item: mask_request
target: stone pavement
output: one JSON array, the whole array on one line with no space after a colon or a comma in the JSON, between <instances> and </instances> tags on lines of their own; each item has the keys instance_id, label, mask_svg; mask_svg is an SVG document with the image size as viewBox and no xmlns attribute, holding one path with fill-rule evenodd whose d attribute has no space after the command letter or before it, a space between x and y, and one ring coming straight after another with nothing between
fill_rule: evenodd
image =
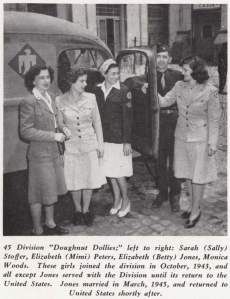
<instances>
[{"instance_id":1,"label":"stone pavement","mask_svg":"<svg viewBox=\"0 0 230 299\"><path fill-rule=\"evenodd\" d=\"M160 235L183 236L192 235L199 236L210 235L222 236L227 235L227 104L226 96L220 96L222 111L220 124L219 149L216 155L218 167L218 181L207 185L205 191L204 198L201 204L202 214L201 219L193 229L183 229L184 220L180 218L180 213L172 213L168 202L165 202L159 210L150 209L154 198L154 183L143 162L140 157L133 160L134 168L134 176L129 179L129 195L131 202L131 212L124 218L120 219L116 216L110 216L108 212L112 204L112 195L109 186L105 185L102 189L93 194L92 207L95 214L95 221L93 227L79 226L73 226L70 222L70 215L72 214L73 206L71 200L68 198L65 204L61 203L62 218L68 219L62 223L67 226L70 231L70 235L134 235L143 236ZM214 85L218 86L218 75L216 67L209 67L210 80ZM71 205L72 208L66 208ZM67 204L68 200L71 203Z\"/></svg>"},{"instance_id":2,"label":"stone pavement","mask_svg":"<svg viewBox=\"0 0 230 299\"><path fill-rule=\"evenodd\" d=\"M218 181L210 184L206 186L204 198L201 204L202 214L201 219L193 229L184 229L184 220L180 218L180 213L172 213L168 202L165 202L159 210L150 209L154 198L154 183L143 162L140 157L133 160L134 168L134 176L129 179L129 195L131 202L131 212L125 217L120 219L116 216L110 216L108 212L112 204L112 195L109 186L105 185L102 189L93 194L92 207L95 214L95 221L93 227L79 226L73 226L70 222L69 215L72 215L73 206L71 200L67 199L66 204L61 203L62 218L68 219L62 223L68 227L71 235L131 235L146 236L157 235L186 236L190 235L201 236L222 236L227 235L227 135L227 117L226 96L220 96L222 110L220 126L219 149L216 155L218 167ZM218 86L218 75L216 67L209 67L209 73L213 84ZM67 207L67 201L71 202L71 212ZM183 201L181 205L183 208Z\"/></svg>"},{"instance_id":3,"label":"stone pavement","mask_svg":"<svg viewBox=\"0 0 230 299\"><path fill-rule=\"evenodd\" d=\"M204 198L201 205L202 211L202 217L196 226L191 229L183 229L184 220L180 218L180 213L172 213L168 202L165 202L159 210L152 210L151 206L154 196L153 192L154 188L152 179L147 170L141 158L134 159L134 176L129 181L129 195L131 202L131 212L125 217L120 219L116 216L110 216L108 212L112 204L112 195L109 186L105 185L102 189L93 194L92 208L95 214L95 219L93 227L79 226L72 226L70 219L72 212L67 208L71 203L70 199L60 203L62 212L68 218L61 223L66 226L70 231L70 235L128 235L148 236L157 235L185 236L189 235L202 236L215 235L219 236L227 234L227 186L226 180L227 176L226 159L226 151L218 150L217 157L219 168L219 177L217 182L207 185L206 188Z\"/></svg>"}]
</instances>

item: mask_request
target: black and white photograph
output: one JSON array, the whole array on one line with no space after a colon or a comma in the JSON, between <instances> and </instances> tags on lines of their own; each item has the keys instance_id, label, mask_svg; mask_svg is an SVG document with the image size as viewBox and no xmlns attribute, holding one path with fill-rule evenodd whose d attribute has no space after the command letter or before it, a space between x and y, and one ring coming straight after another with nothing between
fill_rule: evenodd
<instances>
[{"instance_id":1,"label":"black and white photograph","mask_svg":"<svg viewBox=\"0 0 230 299\"><path fill-rule=\"evenodd\" d=\"M227 4L213 3L194 4L156 3L82 3L74 2L42 3L30 1L17 3L7 2L3 4L3 28L4 32L3 55L3 236L27 236L31 238L41 236L140 236L227 236L227 49Z\"/></svg>"}]
</instances>

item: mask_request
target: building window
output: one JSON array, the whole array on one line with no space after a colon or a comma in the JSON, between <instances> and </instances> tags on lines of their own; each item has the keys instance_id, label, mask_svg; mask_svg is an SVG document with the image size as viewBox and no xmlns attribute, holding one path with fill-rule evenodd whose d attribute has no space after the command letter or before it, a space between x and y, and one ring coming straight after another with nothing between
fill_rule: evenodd
<instances>
[{"instance_id":1,"label":"building window","mask_svg":"<svg viewBox=\"0 0 230 299\"><path fill-rule=\"evenodd\" d=\"M121 48L121 5L114 5L108 4L110 5L102 4L97 4L96 6L97 24L97 34L107 45L110 49L112 53L116 56L119 51Z\"/></svg>"},{"instance_id":2,"label":"building window","mask_svg":"<svg viewBox=\"0 0 230 299\"><path fill-rule=\"evenodd\" d=\"M105 4L97 4L96 7L96 15L99 16L118 16L119 18L120 14L120 5L116 5L110 4L109 5Z\"/></svg>"},{"instance_id":3,"label":"building window","mask_svg":"<svg viewBox=\"0 0 230 299\"><path fill-rule=\"evenodd\" d=\"M168 17L169 5L165 4L148 4L148 23L149 41L149 45L152 46L157 43L168 43Z\"/></svg>"},{"instance_id":4,"label":"building window","mask_svg":"<svg viewBox=\"0 0 230 299\"><path fill-rule=\"evenodd\" d=\"M203 38L206 39L211 38L213 37L212 26L210 25L204 25L203 28Z\"/></svg>"},{"instance_id":5,"label":"building window","mask_svg":"<svg viewBox=\"0 0 230 299\"><path fill-rule=\"evenodd\" d=\"M37 13L44 14L52 16L57 17L57 5L55 4L27 4L27 8L29 12L32 12Z\"/></svg>"}]
</instances>

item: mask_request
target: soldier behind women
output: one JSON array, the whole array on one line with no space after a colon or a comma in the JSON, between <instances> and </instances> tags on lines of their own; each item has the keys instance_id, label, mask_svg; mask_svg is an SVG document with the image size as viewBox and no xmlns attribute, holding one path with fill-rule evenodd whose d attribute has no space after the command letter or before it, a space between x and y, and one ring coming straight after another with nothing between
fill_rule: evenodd
<instances>
[{"instance_id":1,"label":"soldier behind women","mask_svg":"<svg viewBox=\"0 0 230 299\"><path fill-rule=\"evenodd\" d=\"M177 106L178 105L174 104L168 107L160 109L160 130L159 145L158 182L159 194L156 199L153 203L153 208L160 208L163 202L169 199L172 211L175 212L179 211L179 201L181 189L181 185L179 180L174 177L173 168L174 144L174 134L176 126L178 114L177 110ZM166 95L174 86L176 82L183 79L182 75L179 71L170 69L169 64L172 59L168 47L163 45L157 45L157 54L156 58L157 66L157 85L158 93L162 96Z\"/></svg>"}]
</instances>

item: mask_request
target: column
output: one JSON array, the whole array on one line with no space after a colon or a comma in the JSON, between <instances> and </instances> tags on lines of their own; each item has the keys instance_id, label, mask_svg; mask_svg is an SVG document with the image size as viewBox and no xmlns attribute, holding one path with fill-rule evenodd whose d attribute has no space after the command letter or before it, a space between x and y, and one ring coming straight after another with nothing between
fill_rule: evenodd
<instances>
[{"instance_id":1,"label":"column","mask_svg":"<svg viewBox=\"0 0 230 299\"><path fill-rule=\"evenodd\" d=\"M226 4L222 4L221 7L221 29L226 29L227 31L227 18L228 6Z\"/></svg>"},{"instance_id":2,"label":"column","mask_svg":"<svg viewBox=\"0 0 230 299\"><path fill-rule=\"evenodd\" d=\"M148 44L148 8L147 4L141 4L140 6L139 4L140 24L140 44L143 46L147 46Z\"/></svg>"},{"instance_id":3,"label":"column","mask_svg":"<svg viewBox=\"0 0 230 299\"><path fill-rule=\"evenodd\" d=\"M95 35L97 34L96 19L96 5L94 4L73 4L72 7L72 12L73 22L76 23L80 24L83 27L89 30Z\"/></svg>"},{"instance_id":4,"label":"column","mask_svg":"<svg viewBox=\"0 0 230 299\"><path fill-rule=\"evenodd\" d=\"M139 5L127 4L127 46L129 47L133 47L135 43L135 39L136 41L136 45L140 45L140 33L139 14Z\"/></svg>"}]
</instances>

